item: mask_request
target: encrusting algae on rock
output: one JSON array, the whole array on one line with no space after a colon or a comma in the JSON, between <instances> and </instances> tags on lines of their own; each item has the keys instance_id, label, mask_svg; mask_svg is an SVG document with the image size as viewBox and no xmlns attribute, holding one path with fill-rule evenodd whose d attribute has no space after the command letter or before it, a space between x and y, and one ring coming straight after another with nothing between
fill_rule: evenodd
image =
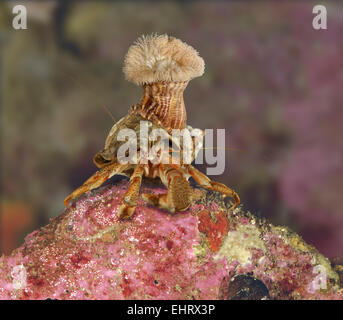
<instances>
[{"instance_id":1,"label":"encrusting algae on rock","mask_svg":"<svg viewBox=\"0 0 343 320\"><path fill-rule=\"evenodd\" d=\"M343 299L343 293L337 273L331 268L329 261L308 245L298 236L283 227L277 227L260 220L239 208L231 210L216 193L198 188L199 198L187 211L173 214L151 206L139 199L135 214L128 220L120 220L116 214L127 186L126 182L103 187L98 190L87 193L46 226L28 235L23 245L9 255L0 257L0 299L232 299L260 299L267 297L271 299ZM164 188L144 186L142 190L158 194L165 192Z\"/></svg>"}]
</instances>

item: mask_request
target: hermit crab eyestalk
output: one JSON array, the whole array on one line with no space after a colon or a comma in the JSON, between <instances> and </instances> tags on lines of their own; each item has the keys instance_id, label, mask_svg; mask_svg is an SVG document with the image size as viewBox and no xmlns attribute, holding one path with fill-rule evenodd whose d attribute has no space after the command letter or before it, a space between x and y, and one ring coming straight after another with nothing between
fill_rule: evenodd
<instances>
[{"instance_id":1,"label":"hermit crab eyestalk","mask_svg":"<svg viewBox=\"0 0 343 320\"><path fill-rule=\"evenodd\" d=\"M112 161L110 160L105 159L101 153L99 151L93 158L93 163L99 168L101 168L107 165Z\"/></svg>"},{"instance_id":2,"label":"hermit crab eyestalk","mask_svg":"<svg viewBox=\"0 0 343 320\"><path fill-rule=\"evenodd\" d=\"M204 60L200 57L198 53L194 48L180 40L165 34L163 35L149 35L140 37L129 49L125 59L123 70L127 80L136 84L141 85L159 82L184 82L200 76L204 73Z\"/></svg>"}]
</instances>

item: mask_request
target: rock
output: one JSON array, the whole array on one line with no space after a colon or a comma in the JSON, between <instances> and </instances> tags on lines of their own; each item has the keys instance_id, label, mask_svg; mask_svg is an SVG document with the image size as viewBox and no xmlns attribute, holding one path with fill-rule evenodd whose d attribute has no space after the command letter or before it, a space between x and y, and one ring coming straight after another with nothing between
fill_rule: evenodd
<instances>
[{"instance_id":1,"label":"rock","mask_svg":"<svg viewBox=\"0 0 343 320\"><path fill-rule=\"evenodd\" d=\"M240 208L230 211L219 195L199 189L195 189L200 198L187 211L174 214L149 206L140 199L135 213L130 220L119 220L116 214L128 182L122 182L115 185L103 187L95 191L87 193L46 226L29 234L25 239L24 244L9 255L0 257L0 299L222 299L242 297L242 291L246 293L244 298L259 299L266 297L273 299L343 299L343 289L339 287L339 276L332 268L329 261L287 228L274 226L253 216ZM141 191L158 193L165 192L164 188L143 186Z\"/></svg>"}]
</instances>

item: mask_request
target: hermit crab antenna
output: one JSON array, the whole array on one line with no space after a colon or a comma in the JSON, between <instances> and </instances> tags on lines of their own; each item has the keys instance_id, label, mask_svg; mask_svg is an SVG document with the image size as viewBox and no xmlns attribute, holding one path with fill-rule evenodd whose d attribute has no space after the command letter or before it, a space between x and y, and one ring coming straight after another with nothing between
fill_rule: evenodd
<instances>
[{"instance_id":1,"label":"hermit crab antenna","mask_svg":"<svg viewBox=\"0 0 343 320\"><path fill-rule=\"evenodd\" d=\"M112 113L109 109L98 97L93 91L86 87L84 83L83 83L78 79L71 74L66 72L63 72L63 69L60 69L60 70L82 89L86 89L87 94L92 96L92 99L96 100L99 104L109 116L115 124L116 121L115 118Z\"/></svg>"}]
</instances>

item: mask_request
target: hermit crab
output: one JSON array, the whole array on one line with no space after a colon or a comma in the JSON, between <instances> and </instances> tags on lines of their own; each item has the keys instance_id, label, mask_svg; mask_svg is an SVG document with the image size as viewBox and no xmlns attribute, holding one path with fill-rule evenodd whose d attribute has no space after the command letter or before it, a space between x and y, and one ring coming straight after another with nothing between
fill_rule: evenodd
<instances>
[{"instance_id":1,"label":"hermit crab","mask_svg":"<svg viewBox=\"0 0 343 320\"><path fill-rule=\"evenodd\" d=\"M115 175L122 175L130 177L129 186L123 198L122 203L118 210L118 217L123 218L129 218L134 213L138 200L142 178L159 178L168 189L166 194L151 194L143 193L142 198L153 206L173 212L186 210L191 204L193 197L192 189L188 181L191 176L201 187L220 192L224 197L229 196L233 198L236 206L240 201L236 192L223 184L212 181L204 174L191 165L202 145L203 130L194 129L186 124L186 111L183 98L183 92L190 80L203 74L204 70L204 62L195 49L178 39L165 35L141 36L130 48L126 56L123 69L127 80L143 87L143 94L140 102L133 106L127 115L118 121L111 129L105 142L105 147L93 157L93 161L99 170L93 175L80 187L65 198L65 205L69 206L70 201L91 190L100 186L108 179ZM175 138L175 132L182 133L180 139ZM148 151L157 147L154 153Z\"/></svg>"}]
</instances>

